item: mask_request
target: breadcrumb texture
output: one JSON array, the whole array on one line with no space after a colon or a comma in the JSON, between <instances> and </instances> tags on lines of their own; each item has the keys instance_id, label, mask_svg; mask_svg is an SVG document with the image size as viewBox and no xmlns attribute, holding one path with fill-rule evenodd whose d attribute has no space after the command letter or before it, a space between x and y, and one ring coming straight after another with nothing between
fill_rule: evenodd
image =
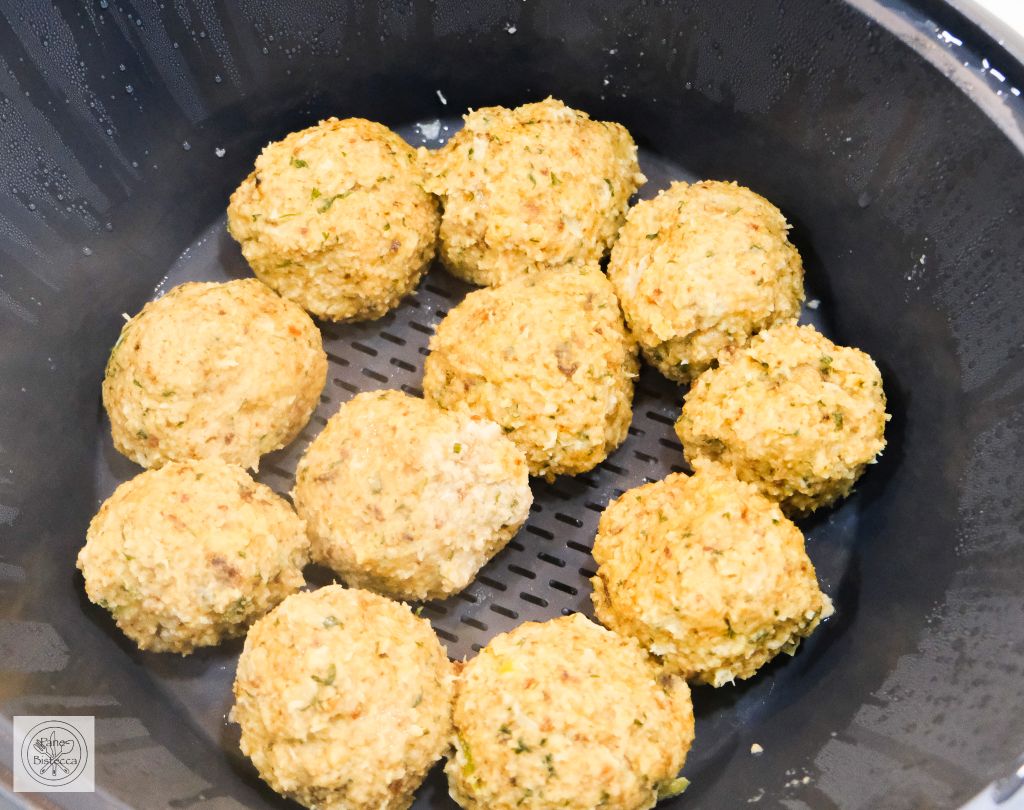
<instances>
[{"instance_id":1,"label":"breadcrumb texture","mask_svg":"<svg viewBox=\"0 0 1024 810\"><path fill-rule=\"evenodd\" d=\"M430 341L423 386L426 398L447 409L458 410L497 422L526 454L531 475L578 474L592 469L624 440L630 423L634 379L638 369L636 346L625 327L619 306L608 279L595 267L546 270L497 287L472 292L443 319Z\"/></svg>"},{"instance_id":2,"label":"breadcrumb texture","mask_svg":"<svg viewBox=\"0 0 1024 810\"><path fill-rule=\"evenodd\" d=\"M288 503L265 486L253 481L241 467L214 459L171 463L157 470L146 471L119 486L92 519L78 561L89 599L110 612L121 630L143 650L188 654L198 647L215 645L227 638L243 635L251 624L304 584L302 569L308 559L309 546L304 525Z\"/></svg>"},{"instance_id":3,"label":"breadcrumb texture","mask_svg":"<svg viewBox=\"0 0 1024 810\"><path fill-rule=\"evenodd\" d=\"M102 387L103 402L110 420L114 445L118 451L144 467L157 467L168 461L217 457L255 470L261 455L288 445L308 422L326 381L327 363L320 333L307 314L254 279L216 283L185 283L149 304L125 324L109 358Z\"/></svg>"},{"instance_id":4,"label":"breadcrumb texture","mask_svg":"<svg viewBox=\"0 0 1024 810\"><path fill-rule=\"evenodd\" d=\"M465 125L438 153L427 156L431 172L426 187L441 197L443 210L440 232L442 261L452 274L477 285L497 285L544 268L595 264L608 250L622 224L630 196L647 180L639 170L636 146L626 129L619 124L596 121L552 98L515 108L489 107L471 111L465 118Z\"/></svg>"},{"instance_id":5,"label":"breadcrumb texture","mask_svg":"<svg viewBox=\"0 0 1024 810\"><path fill-rule=\"evenodd\" d=\"M659 798L679 792L688 783L677 777L693 740L694 724L689 689L681 678L665 673L635 644L577 614L541 623L526 623L496 638L463 668L457 683L454 707L455 748L446 765L451 796L464 808L486 810L566 808L624 810L651 809Z\"/></svg>"},{"instance_id":6,"label":"breadcrumb texture","mask_svg":"<svg viewBox=\"0 0 1024 810\"><path fill-rule=\"evenodd\" d=\"M766 496L780 502L787 513L799 517L847 495L868 464L873 463L885 446L886 403L881 376L872 358L860 350L836 345L809 326L783 325L761 332L748 347L732 354L720 367L700 376L688 393L676 429L689 462L701 458L720 461L733 468L739 478L756 484Z\"/></svg>"},{"instance_id":7,"label":"breadcrumb texture","mask_svg":"<svg viewBox=\"0 0 1024 810\"><path fill-rule=\"evenodd\" d=\"M434 255L440 217L436 199L424 190L425 175L414 150L399 136L381 124L357 118L331 118L268 145L256 160L255 169L231 196L228 211L228 228L257 277L286 297L321 318L333 321L376 319L397 305L402 297L413 291Z\"/></svg>"},{"instance_id":8,"label":"breadcrumb texture","mask_svg":"<svg viewBox=\"0 0 1024 810\"><path fill-rule=\"evenodd\" d=\"M777 324L796 320L804 297L802 261L787 236L789 226L780 210L760 195L733 182L704 181L693 184L676 182L653 198L631 208L611 255L608 272L624 311L626 319L647 360L669 379L686 383L714 364L721 352L744 345L754 333Z\"/></svg>"},{"instance_id":9,"label":"breadcrumb texture","mask_svg":"<svg viewBox=\"0 0 1024 810\"><path fill-rule=\"evenodd\" d=\"M598 568L592 597L599 620L616 631L635 638L670 669L693 681L719 686L749 677L780 652L794 653L799 643L833 612L831 601L820 591L812 563L806 555L802 532L774 504L723 466L699 461L694 475L672 474L663 480L631 489L610 504L601 517L593 551Z\"/></svg>"},{"instance_id":10,"label":"breadcrumb texture","mask_svg":"<svg viewBox=\"0 0 1024 810\"><path fill-rule=\"evenodd\" d=\"M407 606L368 592L334 585L294 595L252 627L238 663L231 719L241 726L241 751L251 758L261 777L277 792L317 810L403 810L411 805L414 792L450 743L453 669L429 624L414 615Z\"/></svg>"},{"instance_id":11,"label":"breadcrumb texture","mask_svg":"<svg viewBox=\"0 0 1024 810\"><path fill-rule=\"evenodd\" d=\"M394 391L364 392L342 406L307 450L296 471L295 506L308 523L315 559L331 567L350 585L416 600L441 598L466 588L482 565L506 545L527 518L532 499L525 456L495 423L440 409L432 403Z\"/></svg>"}]
</instances>

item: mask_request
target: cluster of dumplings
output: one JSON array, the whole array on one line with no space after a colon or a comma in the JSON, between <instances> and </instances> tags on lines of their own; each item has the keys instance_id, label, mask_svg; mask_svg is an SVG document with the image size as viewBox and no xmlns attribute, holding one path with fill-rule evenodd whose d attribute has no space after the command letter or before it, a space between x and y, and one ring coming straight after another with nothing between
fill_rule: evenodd
<instances>
[{"instance_id":1,"label":"cluster of dumplings","mask_svg":"<svg viewBox=\"0 0 1024 810\"><path fill-rule=\"evenodd\" d=\"M791 653L832 611L792 519L842 499L884 447L885 401L878 369L867 355L795 323L804 297L802 264L781 211L749 189L727 182L674 183L652 200L627 205L644 179L630 133L550 99L511 110L493 106L468 113L464 128L439 151L415 150L384 126L360 119L328 120L267 146L229 202L228 223L257 279L180 285L127 321L109 359L102 391L116 449L148 470L118 487L92 520L78 560L88 594L141 649L182 653L245 634L234 689L242 749L271 787L311 808L407 808L428 770L444 755L451 796L465 808L646 808L686 788L680 773L694 736L689 682L720 686L751 676L780 652ZM497 637L469 662L451 663L429 624L402 602L442 598L461 591L523 525L532 504L529 476L579 475L596 467L626 439L640 355L667 378L690 386L676 427L693 475L675 474L625 492L604 510L595 541L594 609L601 626L578 614L521 626ZM262 455L288 445L308 422L326 381L327 360L313 316L336 321L380 318L414 290L436 253L449 272L481 287L448 312L430 341L421 399L391 390L363 392L341 406L300 459L291 503L249 477ZM310 560L330 567L344 583L304 592L303 568Z\"/></svg>"}]
</instances>

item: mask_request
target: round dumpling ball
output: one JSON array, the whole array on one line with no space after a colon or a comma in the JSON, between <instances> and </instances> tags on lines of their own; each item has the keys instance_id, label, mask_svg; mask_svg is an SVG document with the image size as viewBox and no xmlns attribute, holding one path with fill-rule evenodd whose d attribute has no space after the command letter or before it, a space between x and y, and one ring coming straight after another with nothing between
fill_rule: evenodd
<instances>
[{"instance_id":1,"label":"round dumpling ball","mask_svg":"<svg viewBox=\"0 0 1024 810\"><path fill-rule=\"evenodd\" d=\"M796 319L804 297L802 261L787 237L789 226L780 210L763 197L733 182L703 181L691 185L678 181L651 200L640 202L630 210L611 255L608 271L628 322L647 360L672 381L688 382L713 364L721 352L745 344L752 335L765 328Z\"/></svg>"},{"instance_id":2,"label":"round dumpling ball","mask_svg":"<svg viewBox=\"0 0 1024 810\"><path fill-rule=\"evenodd\" d=\"M635 343L625 328L618 302L606 277L596 267L570 268L541 271L497 287L472 292L442 320L430 342L430 353L425 362L423 387L426 398L447 409L458 410L497 422L526 455L531 475L578 474L592 469L625 439L630 422L633 386L638 367Z\"/></svg>"},{"instance_id":3,"label":"round dumpling ball","mask_svg":"<svg viewBox=\"0 0 1024 810\"><path fill-rule=\"evenodd\" d=\"M77 564L83 574L88 598L112 613L118 627L143 650L185 653L244 634L251 624L304 584L302 569L308 560L309 544L303 523L288 503L265 486L253 481L241 467L215 459L169 463L159 469L145 471L119 486L92 519Z\"/></svg>"},{"instance_id":4,"label":"round dumpling ball","mask_svg":"<svg viewBox=\"0 0 1024 810\"><path fill-rule=\"evenodd\" d=\"M228 210L228 228L257 277L316 316L333 321L376 319L397 305L402 297L413 291L434 255L439 218L436 199L424 190L424 172L415 152L403 139L383 125L358 118L340 120L332 118L267 145L256 161L254 170L232 195Z\"/></svg>"},{"instance_id":5,"label":"round dumpling ball","mask_svg":"<svg viewBox=\"0 0 1024 810\"><path fill-rule=\"evenodd\" d=\"M525 456L495 423L443 410L434 405L396 390L361 393L341 407L306 452L297 469L294 498L298 512L307 521L315 560L333 568L348 584L414 600L441 598L466 588L482 565L508 543L528 516L532 499Z\"/></svg>"},{"instance_id":6,"label":"round dumpling ball","mask_svg":"<svg viewBox=\"0 0 1024 810\"><path fill-rule=\"evenodd\" d=\"M453 668L428 622L415 616L407 606L366 591L334 585L292 596L251 628L238 663L231 719L241 727L240 747L272 789L310 808L346 810L403 810L411 805L413 793L450 744Z\"/></svg>"},{"instance_id":7,"label":"round dumpling ball","mask_svg":"<svg viewBox=\"0 0 1024 810\"><path fill-rule=\"evenodd\" d=\"M168 461L217 457L255 470L261 455L288 445L308 422L326 381L327 361L318 329L301 307L283 299L253 278L223 283L186 283L151 302L125 324L107 364L102 393L116 449L143 467L156 467Z\"/></svg>"},{"instance_id":8,"label":"round dumpling ball","mask_svg":"<svg viewBox=\"0 0 1024 810\"><path fill-rule=\"evenodd\" d=\"M427 187L442 198L443 212L440 232L442 261L452 274L477 285L496 285L540 269L570 265L584 266L598 262L610 247L623 220L629 198L646 179L639 171L636 146L626 129L619 124L597 121L553 98L515 108L487 107L466 114L465 125L430 161L431 169Z\"/></svg>"},{"instance_id":9,"label":"round dumpling ball","mask_svg":"<svg viewBox=\"0 0 1024 810\"><path fill-rule=\"evenodd\" d=\"M743 480L756 484L766 496L780 502L787 513L798 517L847 495L868 464L873 462L885 446L886 402L880 373L871 358L859 349L837 346L810 326L783 325L761 332L747 348L734 352L720 367L700 376L686 396L676 428L688 461L704 458L725 463Z\"/></svg>"},{"instance_id":10,"label":"round dumpling ball","mask_svg":"<svg viewBox=\"0 0 1024 810\"><path fill-rule=\"evenodd\" d=\"M683 679L665 672L634 643L576 614L541 623L526 623L496 638L462 669L457 681L454 705L455 747L445 767L451 796L463 807L478 810L546 810L553 807L573 809L643 810L654 806L656 800L680 793L689 782L678 777L695 734L690 692Z\"/></svg>"},{"instance_id":11,"label":"round dumpling ball","mask_svg":"<svg viewBox=\"0 0 1024 810\"><path fill-rule=\"evenodd\" d=\"M694 475L674 474L661 481L628 490L603 511L593 549L598 568L593 581L593 600L599 621L616 631L635 638L669 669L691 680L718 686L749 677L780 652L793 653L802 638L810 634L833 610L830 600L820 590L799 529L783 515L778 505L759 494L754 486L740 481L726 467L698 462Z\"/></svg>"}]
</instances>

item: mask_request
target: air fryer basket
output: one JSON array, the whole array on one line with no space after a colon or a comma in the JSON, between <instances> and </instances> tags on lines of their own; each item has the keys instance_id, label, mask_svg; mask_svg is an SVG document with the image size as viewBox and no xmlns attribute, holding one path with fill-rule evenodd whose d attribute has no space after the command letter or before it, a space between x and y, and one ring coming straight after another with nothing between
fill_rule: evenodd
<instances>
[{"instance_id":1,"label":"air fryer basket","mask_svg":"<svg viewBox=\"0 0 1024 810\"><path fill-rule=\"evenodd\" d=\"M435 146L453 133L466 107L535 100L549 93L600 118L624 122L640 143L648 197L677 177L737 178L783 208L808 269L808 318L835 340L869 350L882 369L890 405L889 447L849 500L802 523L810 554L838 611L798 652L733 688L696 688L697 740L684 772L694 784L668 807L923 807L961 803L1003 772L1023 749L1024 568L1020 458L1024 457L1024 265L1023 67L980 28L939 2L813 2L503 2L443 5L415 2L157 4L101 1L50 6L0 3L0 521L0 797L10 785L12 714L95 714L97 793L16 797L31 806L223 808L288 806L259 781L225 718L240 641L185 658L139 653L85 597L73 561L98 502L139 469L113 451L98 399L103 366L122 319L171 284L250 275L222 219L228 196L265 142L329 115L360 115L393 125L413 144ZM639 379L629 437L622 447L589 475L534 482L535 504L527 526L462 595L423 607L453 657L470 657L491 637L523 622L590 608L591 545L600 511L617 492L685 467L673 427L684 391L645 368ZM316 414L295 445L265 458L258 478L286 493L300 452L342 402L359 391L392 386L417 395L432 328L469 288L435 267L400 309L369 325L321 325L332 368ZM415 807L453 807L436 770Z\"/></svg>"}]
</instances>

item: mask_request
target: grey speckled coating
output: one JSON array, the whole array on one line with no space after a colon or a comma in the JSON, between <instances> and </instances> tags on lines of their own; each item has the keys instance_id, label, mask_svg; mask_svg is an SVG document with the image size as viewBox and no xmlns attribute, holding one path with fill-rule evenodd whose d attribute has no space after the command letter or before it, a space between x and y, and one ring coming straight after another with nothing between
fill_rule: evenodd
<instances>
[{"instance_id":1,"label":"grey speckled coating","mask_svg":"<svg viewBox=\"0 0 1024 810\"><path fill-rule=\"evenodd\" d=\"M11 714L96 714L98 793L49 796L44 807L284 808L237 750L237 729L225 722L239 643L181 658L140 653L121 637L106 614L87 603L73 561L97 503L137 469L112 451L98 400L102 369L122 319L170 283L244 276L246 268L222 224L227 198L265 142L328 115L360 115L396 125L414 144L447 138L466 106L524 102L550 93L599 117L626 123L641 144L648 196L677 176L737 179L777 203L791 220L817 307L805 313L834 339L866 349L879 361L891 403L890 447L849 501L805 522L809 551L838 611L797 654L735 688L695 690L697 740L685 772L694 784L672 807L908 808L956 806L1010 768L1024 747L1024 314L1024 68L982 30L940 2L670 2L318 3L87 3L0 3L0 806L9 784ZM517 622L589 607L590 546L600 510L618 491L681 467L672 427L683 391L644 370L626 445L590 475L533 485L537 503L528 525L463 595L424 608L454 656L465 656ZM417 392L431 329L467 288L434 267L412 299L376 324L323 327L332 369L318 414L295 446L266 459L260 479L286 492L298 453L340 403L359 390L389 386ZM419 809L452 807L436 771L416 802Z\"/></svg>"}]
</instances>

